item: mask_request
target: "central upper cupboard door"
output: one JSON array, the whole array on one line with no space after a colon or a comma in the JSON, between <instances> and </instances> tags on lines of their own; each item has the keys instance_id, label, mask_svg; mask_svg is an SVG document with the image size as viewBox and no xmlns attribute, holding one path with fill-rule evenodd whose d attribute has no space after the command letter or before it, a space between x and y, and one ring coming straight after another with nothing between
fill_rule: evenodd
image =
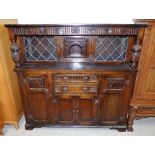
<instances>
[{"instance_id":1,"label":"central upper cupboard door","mask_svg":"<svg viewBox=\"0 0 155 155\"><path fill-rule=\"evenodd\" d=\"M62 46L61 55L61 60L65 62L88 62L89 57L91 52L91 43L90 41L91 37L87 36L66 36L62 38L63 40L63 44L60 46Z\"/></svg>"}]
</instances>

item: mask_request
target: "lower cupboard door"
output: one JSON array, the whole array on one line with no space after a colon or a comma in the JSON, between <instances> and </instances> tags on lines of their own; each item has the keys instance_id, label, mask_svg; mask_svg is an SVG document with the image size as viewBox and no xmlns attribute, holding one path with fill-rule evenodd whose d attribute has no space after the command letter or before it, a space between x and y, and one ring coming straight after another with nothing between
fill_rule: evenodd
<instances>
[{"instance_id":1,"label":"lower cupboard door","mask_svg":"<svg viewBox=\"0 0 155 155\"><path fill-rule=\"evenodd\" d=\"M78 125L95 125L97 121L97 114L98 104L98 100L97 100L93 98L82 98L81 100L81 97L78 101L78 109L76 115L76 120Z\"/></svg>"},{"instance_id":2,"label":"lower cupboard door","mask_svg":"<svg viewBox=\"0 0 155 155\"><path fill-rule=\"evenodd\" d=\"M51 119L51 111L50 100L49 96L50 96L48 93L48 89L45 88L45 89L38 90L40 91L33 89L35 90L29 90L28 95L29 104L30 108L29 118L33 123L42 124L46 124L50 123Z\"/></svg>"},{"instance_id":3,"label":"lower cupboard door","mask_svg":"<svg viewBox=\"0 0 155 155\"><path fill-rule=\"evenodd\" d=\"M55 101L55 114L56 124L68 125L72 125L75 124L75 120L76 114L75 115L76 111L73 108L74 104L74 100L71 98L57 98Z\"/></svg>"},{"instance_id":4,"label":"lower cupboard door","mask_svg":"<svg viewBox=\"0 0 155 155\"><path fill-rule=\"evenodd\" d=\"M129 95L131 91L130 92L130 87L128 84L128 79L124 77L116 78L117 77L111 78L104 79L104 83L103 95L100 102L100 121L102 125L126 125L127 123L127 117L129 104L130 100Z\"/></svg>"}]
</instances>

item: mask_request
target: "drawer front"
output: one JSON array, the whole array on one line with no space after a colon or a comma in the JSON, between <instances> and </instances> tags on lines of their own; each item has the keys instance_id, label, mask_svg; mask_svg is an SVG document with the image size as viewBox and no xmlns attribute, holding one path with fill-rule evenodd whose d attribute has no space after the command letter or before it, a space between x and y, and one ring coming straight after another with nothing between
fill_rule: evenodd
<instances>
[{"instance_id":1,"label":"drawer front","mask_svg":"<svg viewBox=\"0 0 155 155\"><path fill-rule=\"evenodd\" d=\"M69 94L74 95L89 94L98 94L98 86L96 85L90 85L92 86L88 85L66 85L68 86L64 85L55 85L55 86L54 90L55 94Z\"/></svg>"},{"instance_id":2,"label":"drawer front","mask_svg":"<svg viewBox=\"0 0 155 155\"><path fill-rule=\"evenodd\" d=\"M87 83L85 82L98 83L99 79L99 76L94 74L56 74L54 77L54 81L57 83L63 83L65 82L70 83L75 82L73 83L77 82L76 83L82 82Z\"/></svg>"},{"instance_id":3,"label":"drawer front","mask_svg":"<svg viewBox=\"0 0 155 155\"><path fill-rule=\"evenodd\" d=\"M138 108L136 112L137 117L138 115L142 115L155 116L155 107L138 107Z\"/></svg>"}]
</instances>

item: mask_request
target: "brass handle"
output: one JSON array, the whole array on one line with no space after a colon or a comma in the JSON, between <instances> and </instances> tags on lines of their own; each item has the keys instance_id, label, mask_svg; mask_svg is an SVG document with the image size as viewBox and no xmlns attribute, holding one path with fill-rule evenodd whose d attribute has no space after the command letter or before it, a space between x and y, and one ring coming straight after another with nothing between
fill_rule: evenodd
<instances>
[{"instance_id":1,"label":"brass handle","mask_svg":"<svg viewBox=\"0 0 155 155\"><path fill-rule=\"evenodd\" d=\"M68 77L66 76L64 76L63 79L66 83L68 81Z\"/></svg>"},{"instance_id":2,"label":"brass handle","mask_svg":"<svg viewBox=\"0 0 155 155\"><path fill-rule=\"evenodd\" d=\"M85 82L89 80L89 77L88 76L84 76L84 80Z\"/></svg>"},{"instance_id":3,"label":"brass handle","mask_svg":"<svg viewBox=\"0 0 155 155\"><path fill-rule=\"evenodd\" d=\"M63 87L63 91L66 92L67 92L68 88L69 87L64 86L66 87Z\"/></svg>"},{"instance_id":4,"label":"brass handle","mask_svg":"<svg viewBox=\"0 0 155 155\"><path fill-rule=\"evenodd\" d=\"M84 92L87 92L89 88L87 87L85 87L83 88Z\"/></svg>"},{"instance_id":5,"label":"brass handle","mask_svg":"<svg viewBox=\"0 0 155 155\"><path fill-rule=\"evenodd\" d=\"M95 104L99 104L99 100L97 98L95 101Z\"/></svg>"}]
</instances>

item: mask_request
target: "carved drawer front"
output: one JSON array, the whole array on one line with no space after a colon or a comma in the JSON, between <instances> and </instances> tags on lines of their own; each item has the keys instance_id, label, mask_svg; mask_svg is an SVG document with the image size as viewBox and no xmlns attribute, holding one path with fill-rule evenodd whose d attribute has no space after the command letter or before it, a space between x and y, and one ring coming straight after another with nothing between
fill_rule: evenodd
<instances>
[{"instance_id":1,"label":"carved drawer front","mask_svg":"<svg viewBox=\"0 0 155 155\"><path fill-rule=\"evenodd\" d=\"M54 89L56 94L66 94L75 95L90 94L97 94L98 92L98 86L96 85L55 85L55 89Z\"/></svg>"},{"instance_id":2,"label":"carved drawer front","mask_svg":"<svg viewBox=\"0 0 155 155\"><path fill-rule=\"evenodd\" d=\"M69 82L75 82L73 83L78 82L93 82L98 83L99 79L98 75L92 74L56 74L54 77L54 81L57 82L66 82L64 83Z\"/></svg>"},{"instance_id":3,"label":"carved drawer front","mask_svg":"<svg viewBox=\"0 0 155 155\"><path fill-rule=\"evenodd\" d=\"M137 108L136 114L141 116L143 115L147 116L145 115L151 116L155 116L155 107L138 107L138 110Z\"/></svg>"}]
</instances>

